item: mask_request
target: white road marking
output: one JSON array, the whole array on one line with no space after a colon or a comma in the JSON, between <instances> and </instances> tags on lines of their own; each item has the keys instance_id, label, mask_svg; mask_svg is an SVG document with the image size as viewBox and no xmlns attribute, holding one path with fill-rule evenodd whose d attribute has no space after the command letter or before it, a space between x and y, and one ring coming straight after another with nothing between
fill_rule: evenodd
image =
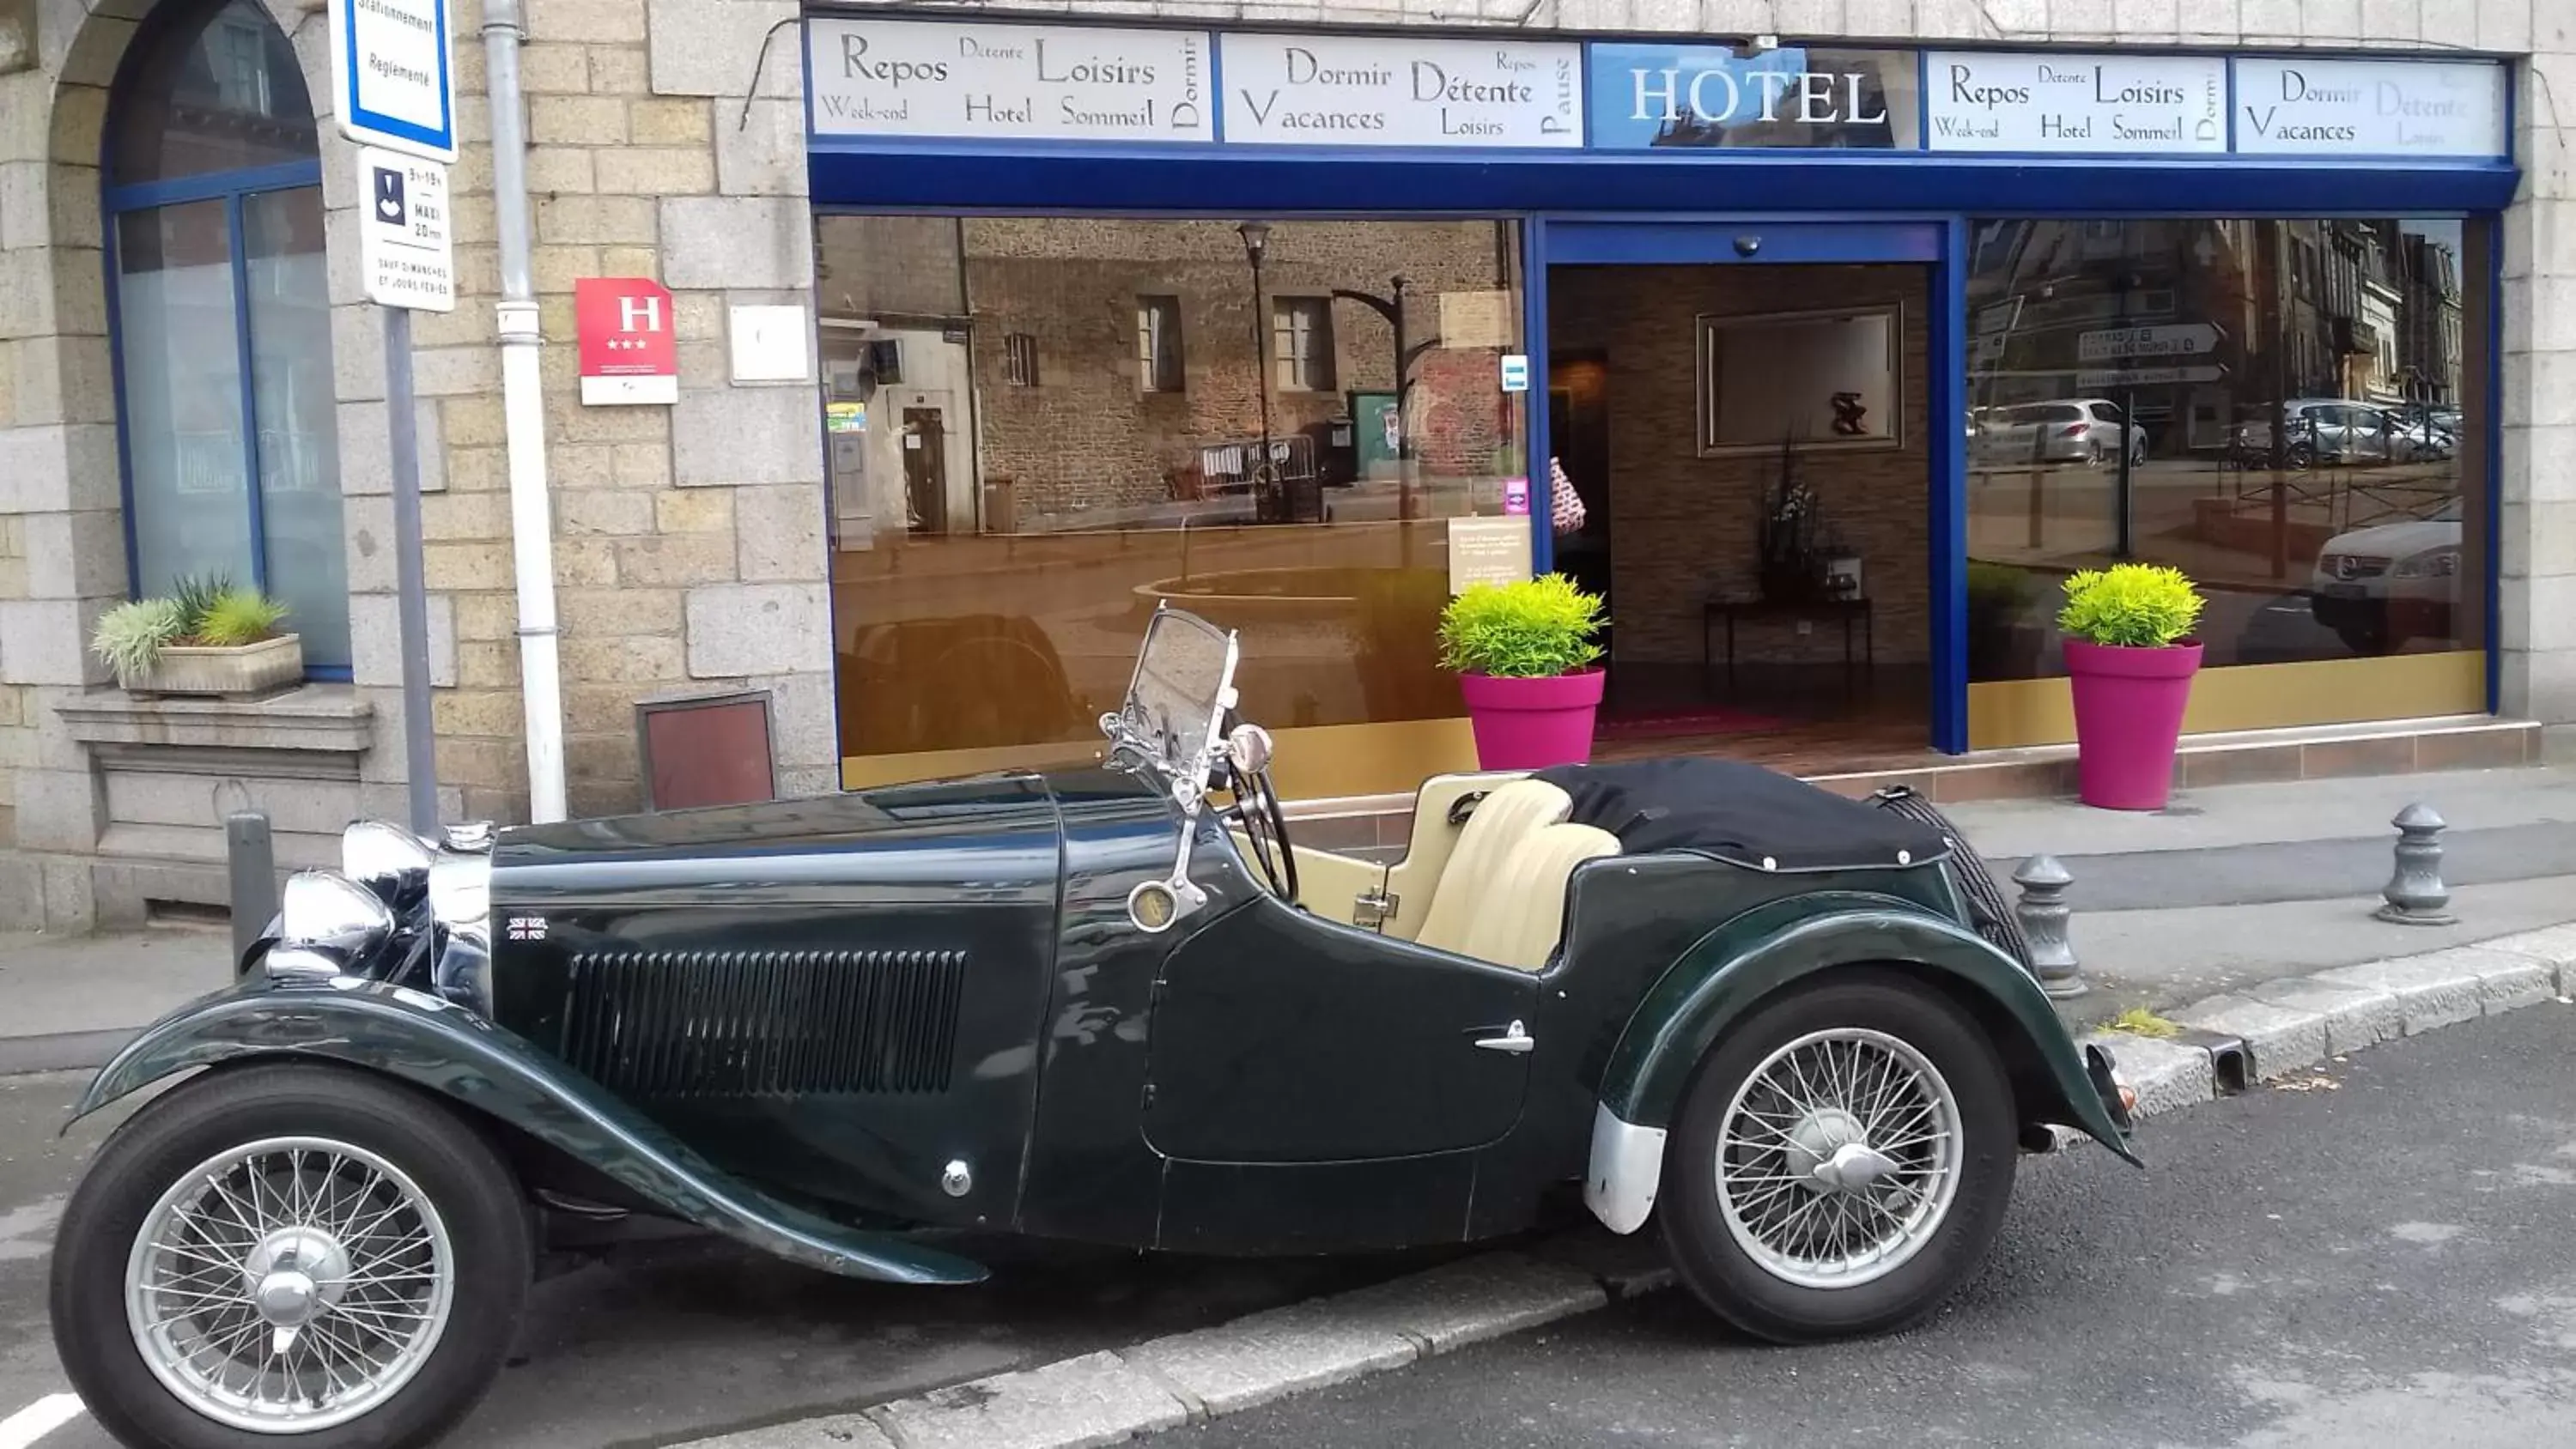
<instances>
[{"instance_id":1,"label":"white road marking","mask_svg":"<svg viewBox=\"0 0 2576 1449\"><path fill-rule=\"evenodd\" d=\"M76 1394L58 1393L46 1397L0 1421L0 1449L26 1449L55 1429L63 1426L84 1411L83 1403Z\"/></svg>"},{"instance_id":2,"label":"white road marking","mask_svg":"<svg viewBox=\"0 0 2576 1449\"><path fill-rule=\"evenodd\" d=\"M0 1262L41 1258L50 1252L53 1230L59 1221L66 1202L66 1195L53 1195L18 1208L0 1210Z\"/></svg>"}]
</instances>

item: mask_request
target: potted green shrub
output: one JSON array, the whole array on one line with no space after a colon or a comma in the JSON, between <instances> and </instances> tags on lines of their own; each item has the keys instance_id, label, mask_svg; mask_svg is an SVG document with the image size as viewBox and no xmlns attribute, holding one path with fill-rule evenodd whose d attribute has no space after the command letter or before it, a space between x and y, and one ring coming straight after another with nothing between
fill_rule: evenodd
<instances>
[{"instance_id":1,"label":"potted green shrub","mask_svg":"<svg viewBox=\"0 0 2576 1449\"><path fill-rule=\"evenodd\" d=\"M1535 769L1587 761L1604 682L1596 636L1603 623L1601 598L1581 591L1570 579L1553 573L1507 584L1475 586L1449 600L1438 622L1442 664L1458 673L1482 768L1493 770Z\"/></svg>"},{"instance_id":2,"label":"potted green shrub","mask_svg":"<svg viewBox=\"0 0 2576 1449\"><path fill-rule=\"evenodd\" d=\"M284 605L253 588L237 587L220 580L183 580L171 596L139 599L114 607L101 616L90 645L124 689L136 694L234 697L264 694L293 685L304 676L299 634L279 630L288 612Z\"/></svg>"},{"instance_id":3,"label":"potted green shrub","mask_svg":"<svg viewBox=\"0 0 2576 1449\"><path fill-rule=\"evenodd\" d=\"M2080 795L2085 804L2108 809L2158 810L2168 802L2181 725L2203 648L2191 635L2205 602L2186 575L2170 567L2131 563L2076 573L2064 582L2065 604L2059 615L2077 730Z\"/></svg>"}]
</instances>

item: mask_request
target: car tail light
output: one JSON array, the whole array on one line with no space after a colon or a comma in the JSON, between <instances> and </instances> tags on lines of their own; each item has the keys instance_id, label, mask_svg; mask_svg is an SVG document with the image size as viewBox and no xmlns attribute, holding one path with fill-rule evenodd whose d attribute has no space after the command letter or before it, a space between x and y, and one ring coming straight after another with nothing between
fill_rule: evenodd
<instances>
[{"instance_id":1,"label":"car tail light","mask_svg":"<svg viewBox=\"0 0 2576 1449\"><path fill-rule=\"evenodd\" d=\"M2064 425L2061 436L2071 439L2084 437L2088 428L2086 424L2080 422Z\"/></svg>"}]
</instances>

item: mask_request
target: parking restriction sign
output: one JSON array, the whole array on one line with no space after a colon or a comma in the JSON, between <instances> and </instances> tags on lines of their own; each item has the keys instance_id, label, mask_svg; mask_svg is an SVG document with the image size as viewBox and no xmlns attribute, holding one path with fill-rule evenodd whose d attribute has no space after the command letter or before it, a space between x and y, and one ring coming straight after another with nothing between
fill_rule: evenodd
<instances>
[{"instance_id":1,"label":"parking restriction sign","mask_svg":"<svg viewBox=\"0 0 2576 1449\"><path fill-rule=\"evenodd\" d=\"M366 198L361 226L361 263L366 297L388 307L446 313L455 308L455 275L448 198L448 168L442 163L421 160L374 148L361 148L358 154L358 190Z\"/></svg>"}]
</instances>

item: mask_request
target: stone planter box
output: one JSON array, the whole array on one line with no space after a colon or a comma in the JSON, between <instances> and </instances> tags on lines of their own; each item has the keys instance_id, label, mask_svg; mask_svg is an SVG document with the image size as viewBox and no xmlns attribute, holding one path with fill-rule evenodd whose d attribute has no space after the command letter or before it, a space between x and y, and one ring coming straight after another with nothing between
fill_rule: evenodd
<instances>
[{"instance_id":1,"label":"stone planter box","mask_svg":"<svg viewBox=\"0 0 2576 1449\"><path fill-rule=\"evenodd\" d=\"M234 647L175 646L164 648L151 672L127 685L128 693L147 697L171 695L237 697L271 694L300 684L304 673L300 635L289 633L254 644Z\"/></svg>"}]
</instances>

